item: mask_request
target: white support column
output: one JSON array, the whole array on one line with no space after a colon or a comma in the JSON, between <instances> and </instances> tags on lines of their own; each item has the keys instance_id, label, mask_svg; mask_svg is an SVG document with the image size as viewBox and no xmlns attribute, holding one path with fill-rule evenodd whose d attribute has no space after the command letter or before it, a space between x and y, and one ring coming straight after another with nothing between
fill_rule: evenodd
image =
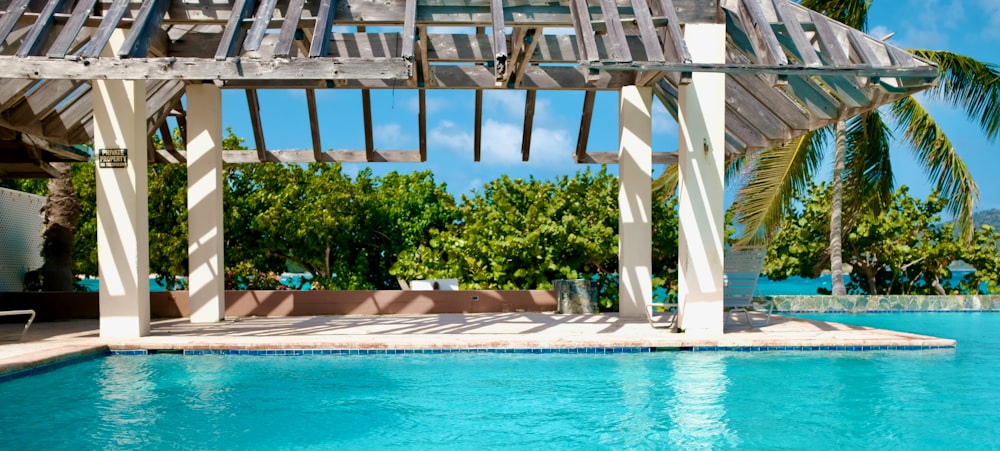
<instances>
[{"instance_id":1,"label":"white support column","mask_svg":"<svg viewBox=\"0 0 1000 451\"><path fill-rule=\"evenodd\" d=\"M188 136L187 153L189 249L189 286L191 322L196 323L217 322L225 316L225 303L223 219L222 113L221 90L212 83L187 85Z\"/></svg>"},{"instance_id":2,"label":"white support column","mask_svg":"<svg viewBox=\"0 0 1000 451\"><path fill-rule=\"evenodd\" d=\"M693 334L722 334L723 327L724 152L725 148L725 74L697 72L692 75L691 83L679 89L679 265L679 328ZM725 24L686 24L685 29L685 40L695 63L725 63Z\"/></svg>"},{"instance_id":3,"label":"white support column","mask_svg":"<svg viewBox=\"0 0 1000 451\"><path fill-rule=\"evenodd\" d=\"M99 290L100 326L100 337L129 338L148 335L150 328L149 287L146 111L146 81L98 80L93 82L94 122L94 147L96 152L109 154L106 149L127 149L127 163L121 168L102 167L98 156L96 174L97 220L97 240L100 286ZM101 57L113 57L124 41L124 30L116 30Z\"/></svg>"},{"instance_id":4,"label":"white support column","mask_svg":"<svg viewBox=\"0 0 1000 451\"><path fill-rule=\"evenodd\" d=\"M652 233L652 196L651 192L652 150L651 114L652 90L647 87L626 86L620 91L619 118L619 259L620 297L619 310L622 318L634 318L645 317L645 304L652 300L652 257L651 253Z\"/></svg>"}]
</instances>

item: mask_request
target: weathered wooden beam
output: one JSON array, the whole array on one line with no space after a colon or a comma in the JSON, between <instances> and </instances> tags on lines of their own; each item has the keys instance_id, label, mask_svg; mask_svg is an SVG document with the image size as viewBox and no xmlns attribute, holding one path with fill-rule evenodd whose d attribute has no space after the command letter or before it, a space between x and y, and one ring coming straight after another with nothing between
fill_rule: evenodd
<instances>
[{"instance_id":1,"label":"weathered wooden beam","mask_svg":"<svg viewBox=\"0 0 1000 451\"><path fill-rule=\"evenodd\" d=\"M420 41L419 52L419 59L418 70L414 70L411 76L411 81L415 78L417 82L417 86L424 87L433 81L431 74L429 54L429 48L431 44L426 32L426 26L421 26L417 28Z\"/></svg>"},{"instance_id":2,"label":"weathered wooden beam","mask_svg":"<svg viewBox=\"0 0 1000 451\"><path fill-rule=\"evenodd\" d=\"M619 153L615 152L589 152L581 157L577 158L576 162L582 164L618 164ZM678 163L678 156L676 152L651 152L652 164L660 164L673 165Z\"/></svg>"},{"instance_id":3,"label":"weathered wooden beam","mask_svg":"<svg viewBox=\"0 0 1000 451\"><path fill-rule=\"evenodd\" d=\"M61 9L65 0L50 0L46 4L28 33L24 38L18 51L17 55L22 57L27 56L36 56L40 54L40 47L52 28L55 13Z\"/></svg>"},{"instance_id":4,"label":"weathered wooden beam","mask_svg":"<svg viewBox=\"0 0 1000 451\"><path fill-rule=\"evenodd\" d=\"M427 125L426 90L420 89L422 90L418 90L418 105L419 109L418 118L418 128L419 150L420 161L425 162L427 158Z\"/></svg>"},{"instance_id":5,"label":"weathered wooden beam","mask_svg":"<svg viewBox=\"0 0 1000 451\"><path fill-rule=\"evenodd\" d=\"M113 0L109 9L103 17L101 22L91 39L80 54L81 58L98 58L124 15L128 7L129 0Z\"/></svg>"},{"instance_id":6,"label":"weathered wooden beam","mask_svg":"<svg viewBox=\"0 0 1000 451\"><path fill-rule=\"evenodd\" d=\"M833 30L829 19L822 15L814 11L810 11L810 16L814 24L819 41L820 50L824 57L835 66L846 66L851 64L849 57L842 47Z\"/></svg>"},{"instance_id":7,"label":"weathered wooden beam","mask_svg":"<svg viewBox=\"0 0 1000 451\"><path fill-rule=\"evenodd\" d=\"M645 0L632 0L633 8L635 19L645 51L647 60L652 61L664 61L664 57L663 50L656 29L653 24L650 8Z\"/></svg>"},{"instance_id":8,"label":"weathered wooden beam","mask_svg":"<svg viewBox=\"0 0 1000 451\"><path fill-rule=\"evenodd\" d=\"M483 103L483 92L480 88L475 91L474 141L474 162L479 162L481 159L482 133Z\"/></svg>"},{"instance_id":9,"label":"weathered wooden beam","mask_svg":"<svg viewBox=\"0 0 1000 451\"><path fill-rule=\"evenodd\" d=\"M770 23L764 14L757 0L740 0L738 15L753 48L757 64L783 66L788 65L787 57L781 47ZM775 85L786 83L785 79L774 74L768 74L767 78Z\"/></svg>"},{"instance_id":10,"label":"weathered wooden beam","mask_svg":"<svg viewBox=\"0 0 1000 451\"><path fill-rule=\"evenodd\" d=\"M264 162L281 163L306 163L315 161L315 156L311 150L274 150L266 152ZM405 163L416 163L422 161L419 151L413 150L377 150L374 154L374 162ZM367 161L366 152L362 150L335 150L322 152L321 162L330 162L363 163ZM223 150L223 161L227 163L257 163L261 162L256 152L243 150ZM158 157L169 163L184 163L178 157L186 159L186 151L178 151L176 155L172 155L162 150L157 150Z\"/></svg>"},{"instance_id":11,"label":"weathered wooden beam","mask_svg":"<svg viewBox=\"0 0 1000 451\"><path fill-rule=\"evenodd\" d=\"M0 20L0 44L3 44L11 33L28 6L30 0L14 0L9 3L4 15Z\"/></svg>"},{"instance_id":12,"label":"weathered wooden beam","mask_svg":"<svg viewBox=\"0 0 1000 451\"><path fill-rule=\"evenodd\" d=\"M312 148L314 159L317 162L322 160L322 149L316 97L314 89L305 89L310 127L310 133L312 141Z\"/></svg>"},{"instance_id":13,"label":"weathered wooden beam","mask_svg":"<svg viewBox=\"0 0 1000 451\"><path fill-rule=\"evenodd\" d=\"M527 90L526 95L524 115L524 121L522 137L522 161L529 162L530 149L534 115L537 91L533 90Z\"/></svg>"},{"instance_id":14,"label":"weathered wooden beam","mask_svg":"<svg viewBox=\"0 0 1000 451\"><path fill-rule=\"evenodd\" d=\"M596 91L589 90L585 91L577 144L574 159L577 163L581 163L586 159L590 130L593 114L593 108L596 95Z\"/></svg>"},{"instance_id":15,"label":"weathered wooden beam","mask_svg":"<svg viewBox=\"0 0 1000 451\"><path fill-rule=\"evenodd\" d=\"M505 85L505 81L507 78L507 61L509 56L507 46L504 22L504 16L502 0L491 0L490 4L492 24L492 39L494 58L493 63L496 86L500 87Z\"/></svg>"},{"instance_id":16,"label":"weathered wooden beam","mask_svg":"<svg viewBox=\"0 0 1000 451\"><path fill-rule=\"evenodd\" d=\"M364 128L365 143L366 161L370 162L374 161L374 155L373 120L371 101L371 94L369 89L362 89L361 92L362 96Z\"/></svg>"},{"instance_id":17,"label":"weathered wooden beam","mask_svg":"<svg viewBox=\"0 0 1000 451\"><path fill-rule=\"evenodd\" d=\"M581 64L581 66L605 69L611 71L668 71L691 72L726 73L755 73L787 76L798 75L819 75L873 77L926 78L937 70L932 66L924 66L909 68L900 68L892 66L874 66L863 64L852 64L845 66L832 66L814 67L790 64L784 65L752 64L714 64L692 63L688 64L641 62L634 62L629 64L602 63L596 64Z\"/></svg>"},{"instance_id":18,"label":"weathered wooden beam","mask_svg":"<svg viewBox=\"0 0 1000 451\"><path fill-rule=\"evenodd\" d=\"M148 56L150 44L161 30L159 26L166 11L169 0L143 0L142 6L139 11L139 15L135 19L123 45L117 54L122 58L138 58Z\"/></svg>"},{"instance_id":19,"label":"weathered wooden beam","mask_svg":"<svg viewBox=\"0 0 1000 451\"><path fill-rule=\"evenodd\" d=\"M243 44L244 51L254 51L258 49L268 27L277 5L277 0L262 0L258 7L254 17L253 22L247 34ZM298 23L296 19L293 23Z\"/></svg>"},{"instance_id":20,"label":"weathered wooden beam","mask_svg":"<svg viewBox=\"0 0 1000 451\"><path fill-rule=\"evenodd\" d=\"M522 87L523 83L522 81L524 74L530 65L541 37L543 33L541 29L530 29L530 36L526 36L526 38L531 40L525 44L523 56L518 59L519 61L514 75L515 79L515 87Z\"/></svg>"},{"instance_id":21,"label":"weathered wooden beam","mask_svg":"<svg viewBox=\"0 0 1000 451\"><path fill-rule=\"evenodd\" d=\"M119 60L107 58L74 61L35 57L5 57L0 57L0 78L104 80L111 79L142 80L163 79L202 81L207 80L281 80L300 79L323 80L374 79L406 80L409 72L406 63L396 58L373 59L365 58L298 58L291 61L244 59L223 62L194 58L155 58Z\"/></svg>"},{"instance_id":22,"label":"weathered wooden beam","mask_svg":"<svg viewBox=\"0 0 1000 451\"><path fill-rule=\"evenodd\" d=\"M291 56L292 45L295 41L295 37L296 31L299 27L299 23L301 18L304 4L304 0L290 0L285 15L285 19L282 24L280 32L275 47L274 56L279 57L287 57Z\"/></svg>"},{"instance_id":23,"label":"weathered wooden beam","mask_svg":"<svg viewBox=\"0 0 1000 451\"><path fill-rule=\"evenodd\" d=\"M236 0L232 8L233 14L230 16L223 32L223 36L219 44L215 54L215 59L220 61L236 55L241 39L242 27L244 19L249 16L257 0Z\"/></svg>"},{"instance_id":24,"label":"weathered wooden beam","mask_svg":"<svg viewBox=\"0 0 1000 451\"><path fill-rule=\"evenodd\" d=\"M266 153L267 153L260 114L259 99L256 90L251 89L247 89L246 94L251 122L257 154L259 161L266 161Z\"/></svg>"},{"instance_id":25,"label":"weathered wooden beam","mask_svg":"<svg viewBox=\"0 0 1000 451\"><path fill-rule=\"evenodd\" d=\"M578 44L579 52L579 61L584 62L595 62L600 60L598 49L594 35L589 9L586 0L570 0L570 7L575 34Z\"/></svg>"},{"instance_id":26,"label":"weathered wooden beam","mask_svg":"<svg viewBox=\"0 0 1000 451\"><path fill-rule=\"evenodd\" d=\"M400 56L411 63L414 59L414 47L416 36L416 24L417 0L406 0L403 19L403 29L401 37L401 47ZM426 42L422 44L426 46Z\"/></svg>"},{"instance_id":27,"label":"weathered wooden beam","mask_svg":"<svg viewBox=\"0 0 1000 451\"><path fill-rule=\"evenodd\" d=\"M333 17L335 13L337 0L320 0L320 4L317 16L316 25L313 34L312 44L310 48L309 57L311 58L328 57L329 37L332 32Z\"/></svg>"},{"instance_id":28,"label":"weathered wooden beam","mask_svg":"<svg viewBox=\"0 0 1000 451\"><path fill-rule=\"evenodd\" d=\"M54 42L46 53L49 58L62 58L66 56L77 41L79 34L95 5L98 0L78 0L73 10L71 15Z\"/></svg>"},{"instance_id":29,"label":"weathered wooden beam","mask_svg":"<svg viewBox=\"0 0 1000 451\"><path fill-rule=\"evenodd\" d=\"M778 19L785 25L786 32L793 42L795 50L800 60L807 66L821 66L822 64L804 30L802 24L792 9L792 4L787 0L772 0Z\"/></svg>"},{"instance_id":30,"label":"weathered wooden beam","mask_svg":"<svg viewBox=\"0 0 1000 451\"><path fill-rule=\"evenodd\" d=\"M607 25L607 35L608 39L607 56L608 61L619 63L628 63L634 60L628 47L626 37L618 9L618 6L615 0L600 0L600 5L603 17Z\"/></svg>"}]
</instances>

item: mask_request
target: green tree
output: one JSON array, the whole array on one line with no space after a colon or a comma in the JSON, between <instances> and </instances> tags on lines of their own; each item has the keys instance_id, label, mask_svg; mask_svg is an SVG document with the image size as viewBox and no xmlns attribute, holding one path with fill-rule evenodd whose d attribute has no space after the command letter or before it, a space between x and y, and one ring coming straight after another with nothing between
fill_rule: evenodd
<instances>
[{"instance_id":1,"label":"green tree","mask_svg":"<svg viewBox=\"0 0 1000 451\"><path fill-rule=\"evenodd\" d=\"M843 241L844 262L853 267L846 288L851 294L942 294L961 289L967 291L979 289L980 284L995 279L999 255L995 246L965 246L957 236L954 223L940 223L945 200L933 195L924 201L910 197L904 185L895 192L890 206L880 213L870 211L862 214ZM789 209L768 249L768 258L762 273L772 280L782 280L790 276L816 277L826 265L825 225L829 223L831 187L821 183L811 187L808 197L799 198L801 208ZM965 260L979 270L959 286L944 282L952 276L948 265L955 260ZM990 242L998 237L990 228L980 228L974 232L974 243Z\"/></svg>"}]
</instances>

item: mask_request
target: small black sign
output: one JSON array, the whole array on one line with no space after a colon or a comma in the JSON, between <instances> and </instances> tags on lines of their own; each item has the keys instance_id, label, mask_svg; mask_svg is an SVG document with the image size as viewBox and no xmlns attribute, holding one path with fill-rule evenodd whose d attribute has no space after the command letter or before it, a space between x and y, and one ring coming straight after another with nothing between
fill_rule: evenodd
<instances>
[{"instance_id":1,"label":"small black sign","mask_svg":"<svg viewBox=\"0 0 1000 451\"><path fill-rule=\"evenodd\" d=\"M98 164L100 168L126 168L128 160L127 149L98 149Z\"/></svg>"}]
</instances>

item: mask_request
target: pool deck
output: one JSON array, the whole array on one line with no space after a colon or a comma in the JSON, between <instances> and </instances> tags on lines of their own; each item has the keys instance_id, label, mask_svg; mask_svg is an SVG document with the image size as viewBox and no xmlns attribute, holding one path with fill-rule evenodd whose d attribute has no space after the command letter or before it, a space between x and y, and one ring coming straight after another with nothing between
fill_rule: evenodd
<instances>
[{"instance_id":1,"label":"pool deck","mask_svg":"<svg viewBox=\"0 0 1000 451\"><path fill-rule=\"evenodd\" d=\"M154 320L150 336L133 339L107 339L99 337L97 320L35 323L21 342L0 342L0 375L21 371L91 353L113 350L233 350L380 349L393 350L464 349L533 349L634 348L768 350L788 348L831 350L916 349L956 346L954 340L880 329L774 315L766 327L749 327L740 313L739 321L728 321L724 335L700 336L651 327L645 319L623 319L614 314L582 315L560 315L548 313L500 313L490 314L281 317L242 318L209 324L192 324L186 319ZM764 323L764 314L752 313L754 324Z\"/></svg>"}]
</instances>

